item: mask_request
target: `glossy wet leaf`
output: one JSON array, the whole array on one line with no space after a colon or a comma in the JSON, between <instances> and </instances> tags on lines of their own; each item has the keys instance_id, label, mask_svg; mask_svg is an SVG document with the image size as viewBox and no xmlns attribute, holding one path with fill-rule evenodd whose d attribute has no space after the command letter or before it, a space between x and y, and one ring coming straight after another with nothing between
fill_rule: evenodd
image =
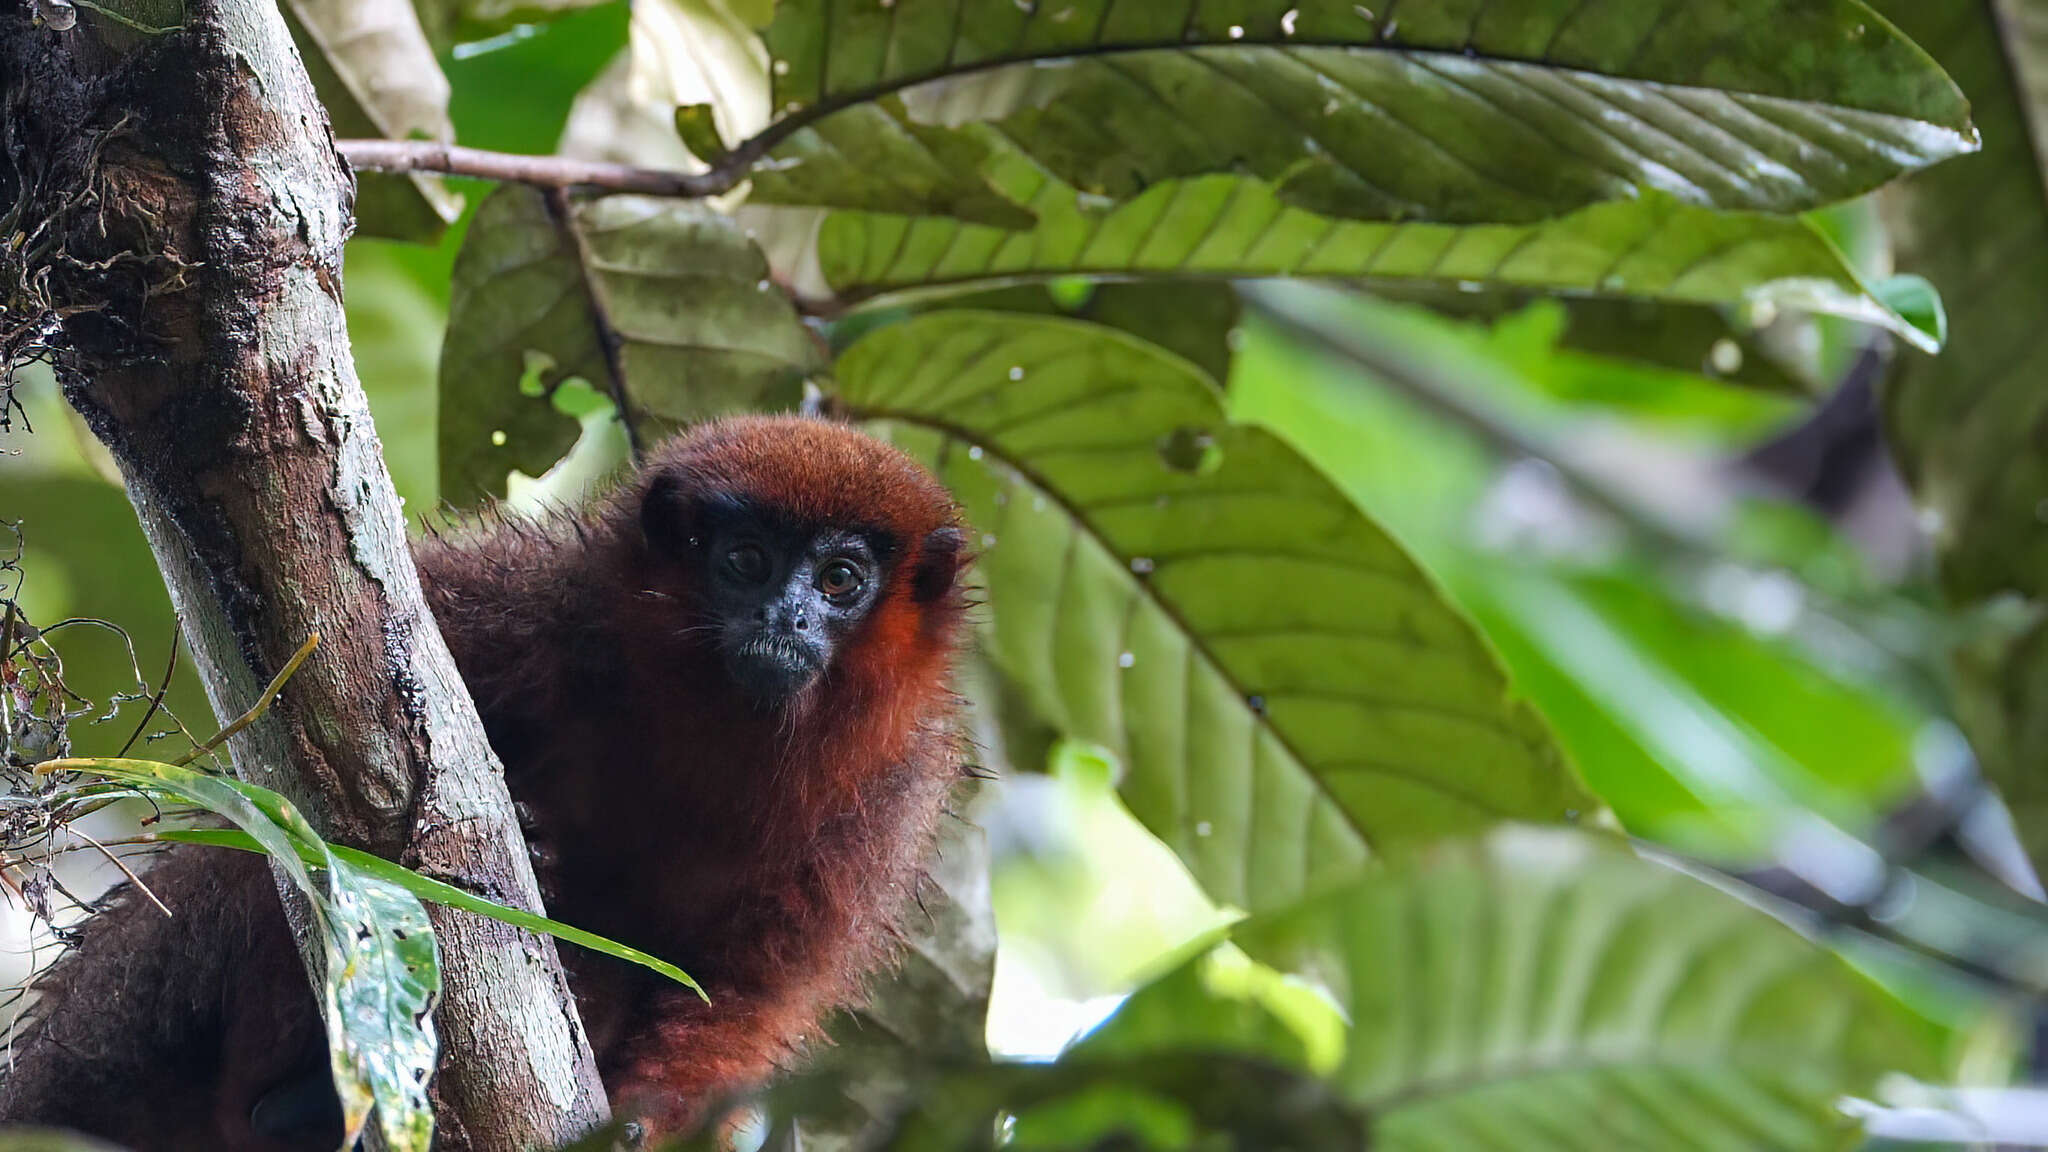
<instances>
[{"instance_id":1,"label":"glossy wet leaf","mask_svg":"<svg viewBox=\"0 0 2048 1152\"><path fill-rule=\"evenodd\" d=\"M439 50L457 43L481 41L513 31L521 25L540 25L581 10L604 4L611 0L417 0L420 21Z\"/></svg>"},{"instance_id":2,"label":"glossy wet leaf","mask_svg":"<svg viewBox=\"0 0 2048 1152\"><path fill-rule=\"evenodd\" d=\"M1269 907L1345 871L1372 853L1510 819L1563 822L1595 809L1539 720L1515 698L1487 646L1395 543L1309 465L1265 432L1225 424L1219 394L1191 364L1114 330L1070 320L959 311L929 315L872 334L840 358L838 399L937 466L982 535L978 570L989 599L983 653L1063 735L1108 747L1124 765L1120 788L1133 813L1184 859L1215 900L1244 907Z\"/></svg>"},{"instance_id":3,"label":"glossy wet leaf","mask_svg":"<svg viewBox=\"0 0 2048 1152\"><path fill-rule=\"evenodd\" d=\"M751 242L727 221L689 202L622 196L582 202L507 185L482 204L456 263L448 333L441 360L441 487L443 498L463 505L504 491L509 470L540 476L575 443L579 426L551 404L555 390L572 377L586 381L600 395L624 399L630 426L648 441L685 422L732 411L791 407L821 362L818 347L786 296L769 281L767 264Z\"/></svg>"},{"instance_id":4,"label":"glossy wet leaf","mask_svg":"<svg viewBox=\"0 0 2048 1152\"><path fill-rule=\"evenodd\" d=\"M1073 274L1103 276L1338 278L1410 286L1474 286L1842 315L1888 328L1917 345L1933 348L1936 336L1917 328L1869 294L1827 239L1802 219L1709 212L1660 196L1597 205L1536 225L1398 225L1335 220L1288 206L1259 184L1224 175L1164 183L1118 207L1084 206L1073 189L1013 153L995 159L996 184L1038 214L1039 224L1021 232L939 218L917 219L872 213L752 209L743 214L775 264L803 296L846 303L909 289L965 288L1010 279Z\"/></svg>"},{"instance_id":5,"label":"glossy wet leaf","mask_svg":"<svg viewBox=\"0 0 2048 1152\"><path fill-rule=\"evenodd\" d=\"M410 893L335 856L291 804L275 792L233 778L155 761L127 759L84 759L51 763L48 770L85 772L114 781L151 796L197 806L231 821L266 853L307 899L321 951L324 971L315 986L327 1030L332 1071L350 1146L374 1110L385 1146L399 1152L425 1152L432 1144L434 1122L425 1086L436 1065L438 1044L430 1013L441 986L434 937L424 909ZM318 878L305 860L317 859Z\"/></svg>"},{"instance_id":6,"label":"glossy wet leaf","mask_svg":"<svg viewBox=\"0 0 2048 1152\"><path fill-rule=\"evenodd\" d=\"M282 7L304 62L337 137L454 140L454 130L449 114L450 88L411 4L403 0L293 0ZM460 212L464 200L431 174L358 173L355 212L359 228L367 234L407 240L433 241Z\"/></svg>"},{"instance_id":7,"label":"glossy wet leaf","mask_svg":"<svg viewBox=\"0 0 2048 1152\"><path fill-rule=\"evenodd\" d=\"M1425 856L1236 926L1231 936L1246 951L1327 991L1350 1024L1345 1050L1330 1079L1345 1097L1374 1114L1376 1149L1615 1150L1829 1150L1853 1146L1852 1126L1836 1105L1844 1095L1870 1095L1883 1076L1900 1073L1935 1080L1947 1074L1938 1030L1836 956L1757 909L1687 874L1638 857L1617 840L1562 830L1506 829L1480 842L1445 844ZM1277 1020L1248 1001L1229 1011L1197 960L1133 1000L1084 1045L1127 1056L1152 1046L1244 1048L1284 1058L1288 1046L1273 1039Z\"/></svg>"}]
</instances>

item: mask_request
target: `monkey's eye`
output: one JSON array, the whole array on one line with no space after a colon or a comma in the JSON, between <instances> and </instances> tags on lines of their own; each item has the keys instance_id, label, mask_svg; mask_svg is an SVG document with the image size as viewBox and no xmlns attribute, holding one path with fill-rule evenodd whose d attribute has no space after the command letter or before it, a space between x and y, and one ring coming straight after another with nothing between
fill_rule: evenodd
<instances>
[{"instance_id":1,"label":"monkey's eye","mask_svg":"<svg viewBox=\"0 0 2048 1152\"><path fill-rule=\"evenodd\" d=\"M815 583L819 591L828 597L837 598L847 597L859 591L863 583L861 573L851 562L841 559L832 561L819 570Z\"/></svg>"},{"instance_id":2,"label":"monkey's eye","mask_svg":"<svg viewBox=\"0 0 2048 1152\"><path fill-rule=\"evenodd\" d=\"M743 580L757 584L769 576L769 566L766 554L760 547L750 544L744 544L734 548L727 553L726 562L733 574Z\"/></svg>"}]
</instances>

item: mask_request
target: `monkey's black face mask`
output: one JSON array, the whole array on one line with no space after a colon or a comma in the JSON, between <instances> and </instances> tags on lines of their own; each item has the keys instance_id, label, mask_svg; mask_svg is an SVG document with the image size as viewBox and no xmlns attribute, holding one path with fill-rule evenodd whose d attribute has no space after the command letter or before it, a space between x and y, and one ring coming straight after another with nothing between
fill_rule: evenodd
<instances>
[{"instance_id":1,"label":"monkey's black face mask","mask_svg":"<svg viewBox=\"0 0 2048 1152\"><path fill-rule=\"evenodd\" d=\"M745 695L764 705L781 705L809 688L828 668L838 645L871 609L881 589L890 542L873 533L791 521L735 501L713 501L696 509L686 543L692 561L698 566L716 646L733 681Z\"/></svg>"}]
</instances>

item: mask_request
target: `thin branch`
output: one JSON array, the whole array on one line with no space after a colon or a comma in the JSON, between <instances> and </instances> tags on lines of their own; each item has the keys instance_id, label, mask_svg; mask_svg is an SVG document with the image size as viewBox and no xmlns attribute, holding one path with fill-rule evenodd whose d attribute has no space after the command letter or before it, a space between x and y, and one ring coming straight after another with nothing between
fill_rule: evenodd
<instances>
[{"instance_id":1,"label":"thin branch","mask_svg":"<svg viewBox=\"0 0 2048 1152\"><path fill-rule=\"evenodd\" d=\"M193 751L173 763L178 766L189 765L259 719L269 707L285 685L318 645L320 638L317 633L308 637L283 668L273 678L253 706Z\"/></svg>"},{"instance_id":2,"label":"thin branch","mask_svg":"<svg viewBox=\"0 0 2048 1152\"><path fill-rule=\"evenodd\" d=\"M182 634L180 630L174 628L171 634L170 652L165 671L157 688L150 700L149 707L131 735L117 754L116 758L125 757L144 734L149 723L160 709L175 671Z\"/></svg>"},{"instance_id":3,"label":"thin branch","mask_svg":"<svg viewBox=\"0 0 2048 1152\"><path fill-rule=\"evenodd\" d=\"M341 155L357 170L446 174L550 188L593 188L614 193L631 193L693 199L719 195L738 185L751 163L723 165L698 174L560 157L502 153L429 141L406 140L348 139L336 143Z\"/></svg>"}]
</instances>

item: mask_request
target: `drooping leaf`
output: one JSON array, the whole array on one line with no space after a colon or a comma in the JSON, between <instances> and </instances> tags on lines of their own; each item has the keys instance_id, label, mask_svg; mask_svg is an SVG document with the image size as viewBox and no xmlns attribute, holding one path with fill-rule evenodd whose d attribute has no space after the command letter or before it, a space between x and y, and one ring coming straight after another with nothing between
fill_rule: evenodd
<instances>
[{"instance_id":1,"label":"drooping leaf","mask_svg":"<svg viewBox=\"0 0 2048 1152\"><path fill-rule=\"evenodd\" d=\"M1443 845L1426 856L1236 926L1231 936L1248 953L1324 988L1350 1023L1346 1049L1332 1079L1346 1099L1373 1112L1375 1149L1661 1150L1830 1150L1849 1146L1853 1127L1836 1105L1843 1095L1870 1094L1889 1073L1935 1079L1945 1074L1940 1032L1839 958L1752 906L1682 872L1638 857L1619 841L1568 831L1515 828L1476 842ZM1214 985L1180 972L1140 994L1083 1046L1134 1057L1147 1046L1207 1046L1284 1056L1287 1048L1268 1039L1275 1020L1250 1004L1225 1012ZM1198 1000L1178 1011L1173 998Z\"/></svg>"},{"instance_id":2,"label":"drooping leaf","mask_svg":"<svg viewBox=\"0 0 2048 1152\"><path fill-rule=\"evenodd\" d=\"M292 0L282 8L309 74L338 137L422 138L452 143L455 134L449 115L450 88L411 4L403 0ZM355 211L359 228L367 234L407 240L433 241L460 212L464 200L431 174L359 173Z\"/></svg>"},{"instance_id":3,"label":"drooping leaf","mask_svg":"<svg viewBox=\"0 0 2048 1152\"><path fill-rule=\"evenodd\" d=\"M1087 206L1072 189L1013 153L992 160L997 185L1038 215L1039 225L1020 232L940 218L916 219L872 213L754 208L742 212L776 266L801 294L822 302L852 303L894 291L970 287L1008 279L1055 276L1309 277L1454 287L1462 285L1841 315L1887 328L1921 347L1936 348L1934 333L1921 331L1873 297L1824 237L1802 219L1709 212L1660 196L1598 205L1537 225L1385 224L1335 220L1287 206L1260 184L1222 175L1161 184L1117 208Z\"/></svg>"},{"instance_id":4,"label":"drooping leaf","mask_svg":"<svg viewBox=\"0 0 2048 1152\"><path fill-rule=\"evenodd\" d=\"M1967 89L1982 125L1984 152L1921 175L1884 198L1903 269L1925 275L1946 300L1956 339L1940 358L1905 357L1885 391L1887 438L1920 504L1941 558L1942 582L1957 605L1973 608L2008 592L2027 598L2011 612L1992 608L1962 654L1959 712L1985 770L2000 784L2037 866L2048 867L2048 631L2040 623L2048 592L2048 407L2048 328L2048 202L2042 187L2048 160L2037 141L2040 107L2034 96L2048 74L2048 48L2039 37L2044 7L2035 1L1928 6L1885 0L1878 6L1937 54Z\"/></svg>"},{"instance_id":5,"label":"drooping leaf","mask_svg":"<svg viewBox=\"0 0 2048 1152\"><path fill-rule=\"evenodd\" d=\"M352 1145L374 1109L385 1146L397 1152L428 1152L435 1125L425 1086L436 1065L438 1045L430 1011L441 987L435 938L423 907L408 891L338 858L291 804L273 791L229 777L157 761L96 758L49 762L44 771L89 773L130 787L143 794L197 806L229 820L271 857L308 901L324 964L315 986L327 1031L333 1078L343 1111L347 1147ZM308 869L307 857L317 861L318 878Z\"/></svg>"},{"instance_id":6,"label":"drooping leaf","mask_svg":"<svg viewBox=\"0 0 2048 1152\"><path fill-rule=\"evenodd\" d=\"M328 844L325 854L361 873L423 900L468 911L509 925L560 939L646 968L706 996L699 984L675 965L634 948L524 910L500 904L373 855L340 845ZM263 844L248 834L235 829L172 829L154 834L161 841L265 852ZM326 867L324 855L312 846L300 844L299 856L313 867Z\"/></svg>"},{"instance_id":7,"label":"drooping leaf","mask_svg":"<svg viewBox=\"0 0 2048 1152\"><path fill-rule=\"evenodd\" d=\"M996 313L931 314L869 335L840 358L838 399L935 464L983 534L979 573L989 592L985 655L1057 731L1110 749L1123 763L1122 793L1136 816L1182 857L1216 900L1245 907L1269 907L1345 871L1372 852L1486 826L1496 820L1565 821L1594 809L1538 719L1513 697L1488 648L1397 545L1296 454L1260 430L1226 425L1218 393L1191 364L1114 330L1082 322Z\"/></svg>"},{"instance_id":8,"label":"drooping leaf","mask_svg":"<svg viewBox=\"0 0 2048 1152\"><path fill-rule=\"evenodd\" d=\"M1219 389L1228 382L1234 336L1243 309L1236 288L1225 281L1140 281L1067 284L1027 283L938 300L933 307L954 310L987 310L1070 317L1122 330L1185 358L1205 372Z\"/></svg>"},{"instance_id":9,"label":"drooping leaf","mask_svg":"<svg viewBox=\"0 0 2048 1152\"><path fill-rule=\"evenodd\" d=\"M460 504L503 491L510 469L540 476L576 442L576 424L549 403L562 382L576 377L623 404L630 429L649 440L680 424L729 411L793 406L820 361L819 349L787 298L771 283L762 255L730 223L689 202L618 196L585 202L507 185L482 205L456 264L449 330L441 359L441 484L443 498Z\"/></svg>"}]
</instances>

